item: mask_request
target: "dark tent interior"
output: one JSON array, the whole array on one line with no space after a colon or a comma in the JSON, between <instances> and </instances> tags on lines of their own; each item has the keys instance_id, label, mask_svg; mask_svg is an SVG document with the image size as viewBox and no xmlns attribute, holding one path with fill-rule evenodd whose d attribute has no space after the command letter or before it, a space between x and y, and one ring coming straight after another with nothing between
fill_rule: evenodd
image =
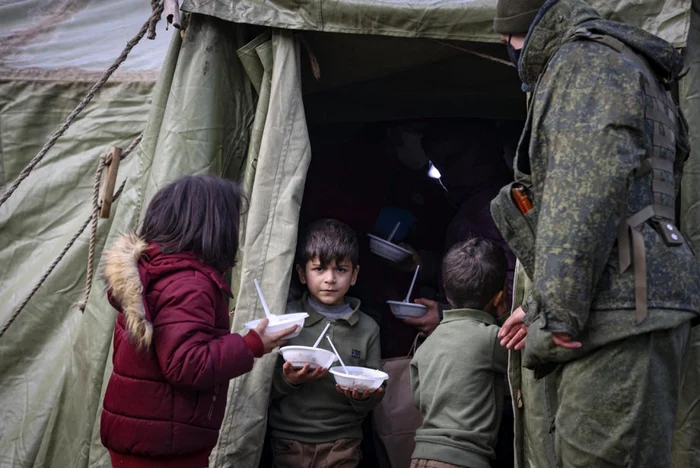
<instances>
[{"instance_id":1,"label":"dark tent interior","mask_svg":"<svg viewBox=\"0 0 700 468\"><path fill-rule=\"evenodd\" d=\"M313 156L307 177L300 219L300 234L308 223L321 218L335 218L348 224L359 234L361 271L357 283L348 294L361 300L363 310L380 324L383 358L407 355L418 330L393 316L385 301L404 299L413 275L410 265L396 265L369 252L368 233L386 237L398 221L402 223L393 240L410 246L419 256L427 271L421 273L411 298L442 299L439 275L440 258L448 246L471 235L494 237L492 225L481 231L478 224L488 213L488 201L512 178L512 161L527 106L514 68L508 65L504 46L497 44L473 43L450 43L434 40L317 33L302 34L302 85ZM361 466L379 466L368 417ZM303 290L294 273L289 298L298 298ZM268 452L259 466L269 464ZM504 434L504 446L509 446L508 434Z\"/></svg>"}]
</instances>

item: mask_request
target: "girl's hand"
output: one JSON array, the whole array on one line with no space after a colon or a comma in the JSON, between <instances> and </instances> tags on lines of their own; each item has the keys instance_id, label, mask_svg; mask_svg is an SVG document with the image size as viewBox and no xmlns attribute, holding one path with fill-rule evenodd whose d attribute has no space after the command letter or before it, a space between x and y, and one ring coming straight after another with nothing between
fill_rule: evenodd
<instances>
[{"instance_id":1,"label":"girl's hand","mask_svg":"<svg viewBox=\"0 0 700 468\"><path fill-rule=\"evenodd\" d=\"M375 390L371 390L365 389L361 391L356 388L351 389L347 388L343 389L340 385L336 384L336 390L349 398L359 401L363 401L369 399L369 397L375 395L380 395L383 391L382 386Z\"/></svg>"},{"instance_id":2,"label":"girl's hand","mask_svg":"<svg viewBox=\"0 0 700 468\"><path fill-rule=\"evenodd\" d=\"M309 364L305 364L301 369L294 369L290 361L286 361L283 366L283 374L286 381L293 385L300 385L321 378L328 374L328 369L319 367L311 371Z\"/></svg>"},{"instance_id":3,"label":"girl's hand","mask_svg":"<svg viewBox=\"0 0 700 468\"><path fill-rule=\"evenodd\" d=\"M261 320L257 327L255 329L263 343L264 349L264 354L267 354L276 348L285 344L286 342L285 337L295 332L299 328L295 326L290 327L280 332L274 333L266 333L265 329L270 321L266 318Z\"/></svg>"}]
</instances>

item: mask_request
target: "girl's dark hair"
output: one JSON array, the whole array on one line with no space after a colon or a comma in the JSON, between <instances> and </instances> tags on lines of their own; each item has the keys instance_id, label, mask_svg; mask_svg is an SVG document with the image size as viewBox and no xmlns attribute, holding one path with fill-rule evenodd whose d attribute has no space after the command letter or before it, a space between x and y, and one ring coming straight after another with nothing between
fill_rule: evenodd
<instances>
[{"instance_id":1,"label":"girl's dark hair","mask_svg":"<svg viewBox=\"0 0 700 468\"><path fill-rule=\"evenodd\" d=\"M323 219L314 222L308 226L298 246L297 253L297 264L303 266L310 260L318 256L322 266L326 266L333 260L339 262L347 258L351 260L353 267L358 266L359 254L359 246L357 236L354 230L346 224L333 219Z\"/></svg>"},{"instance_id":2,"label":"girl's dark hair","mask_svg":"<svg viewBox=\"0 0 700 468\"><path fill-rule=\"evenodd\" d=\"M235 265L239 242L239 221L245 196L239 186L233 182L214 176L195 175L187 176L169 184L156 193L148 206L139 235L147 242L156 242L164 253L193 252L199 260L222 271L229 269Z\"/></svg>"},{"instance_id":3,"label":"girl's dark hair","mask_svg":"<svg viewBox=\"0 0 700 468\"><path fill-rule=\"evenodd\" d=\"M448 300L453 307L460 308L470 308L483 310L497 293L504 290L507 274L507 260L503 249L493 242L479 238L473 238L454 245L444 257L442 268L444 288Z\"/></svg>"}]
</instances>

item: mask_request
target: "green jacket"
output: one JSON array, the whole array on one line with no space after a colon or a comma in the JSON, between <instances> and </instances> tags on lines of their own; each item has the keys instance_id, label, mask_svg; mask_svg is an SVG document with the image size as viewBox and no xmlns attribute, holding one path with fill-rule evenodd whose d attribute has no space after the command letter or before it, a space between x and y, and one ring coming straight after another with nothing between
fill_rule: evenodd
<instances>
[{"instance_id":1,"label":"green jacket","mask_svg":"<svg viewBox=\"0 0 700 468\"><path fill-rule=\"evenodd\" d=\"M297 386L290 385L284 378L282 371L283 360L280 355L273 380L272 399L269 415L269 425L272 436L307 443L324 443L344 439L362 439L362 420L382 398L376 396L364 401L355 401L336 391L334 377L330 373L322 379ZM359 366L377 369L381 368L379 328L376 322L359 310L360 301L346 296L346 301L354 310L347 315L332 321L327 333L347 366ZM299 336L288 340L288 345L312 346L325 327L329 320L309 306L306 293L302 300L288 303L286 313L307 312L309 315ZM325 338L318 347L333 351Z\"/></svg>"},{"instance_id":2,"label":"green jacket","mask_svg":"<svg viewBox=\"0 0 700 468\"><path fill-rule=\"evenodd\" d=\"M508 376L514 412L514 433L516 468L557 468L553 432L558 401L557 396L556 373L550 374L543 378L536 378L533 371L522 366L522 351L510 351L509 355ZM513 289L513 310L520 306L531 291L532 284L519 261L516 265Z\"/></svg>"},{"instance_id":3,"label":"green jacket","mask_svg":"<svg viewBox=\"0 0 700 468\"><path fill-rule=\"evenodd\" d=\"M512 204L509 187L505 187L491 205L496 224L533 281L533 294L526 302L530 329L523 357L525 365L532 368L572 360L606 344L629 336L672 327L697 317L700 306L700 275L693 254L674 225L675 199L680 186L680 176L688 150L687 131L683 117L664 86L647 68L668 82L675 80L682 68L682 58L670 44L635 27L602 19L582 0L548 0L530 29L518 68L525 89L532 92L526 126L516 155L516 180L527 185L535 208L523 217ZM550 332L566 332L583 343L583 348L573 351L554 346Z\"/></svg>"},{"instance_id":4,"label":"green jacket","mask_svg":"<svg viewBox=\"0 0 700 468\"><path fill-rule=\"evenodd\" d=\"M418 349L411 363L410 370L414 401L423 416L423 425L416 431L413 458L432 459L455 465L473 468L490 468L490 459L495 458L495 449L501 417L505 386L504 376L507 367L508 351L498 343L497 333L499 329L494 318L486 312L467 309L445 311L443 321Z\"/></svg>"}]
</instances>

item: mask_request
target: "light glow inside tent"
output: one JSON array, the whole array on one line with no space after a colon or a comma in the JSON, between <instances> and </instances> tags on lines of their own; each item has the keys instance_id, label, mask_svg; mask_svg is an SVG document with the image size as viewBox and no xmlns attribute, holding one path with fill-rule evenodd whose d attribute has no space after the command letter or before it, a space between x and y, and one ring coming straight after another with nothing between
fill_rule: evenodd
<instances>
[{"instance_id":1,"label":"light glow inside tent","mask_svg":"<svg viewBox=\"0 0 700 468\"><path fill-rule=\"evenodd\" d=\"M441 174L439 170L434 166L432 162L430 162L429 166L428 175L430 178L435 179L439 179L441 178Z\"/></svg>"}]
</instances>

